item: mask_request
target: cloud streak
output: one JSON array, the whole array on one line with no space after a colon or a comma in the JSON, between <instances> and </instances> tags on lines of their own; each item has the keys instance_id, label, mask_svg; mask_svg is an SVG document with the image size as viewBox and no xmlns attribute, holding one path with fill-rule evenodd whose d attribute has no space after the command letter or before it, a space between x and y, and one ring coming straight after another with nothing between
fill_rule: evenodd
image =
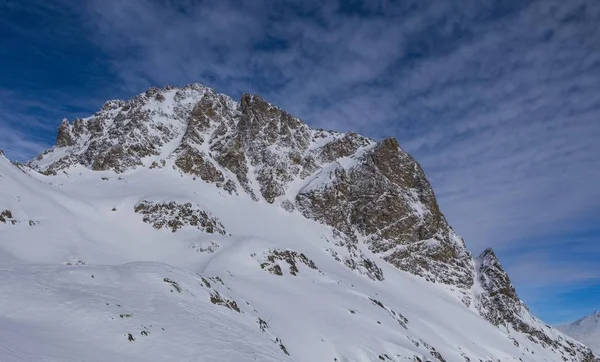
<instances>
[{"instance_id":1,"label":"cloud streak","mask_svg":"<svg viewBox=\"0 0 600 362\"><path fill-rule=\"evenodd\" d=\"M152 85L183 84L199 81L237 98L243 92L258 93L317 127L359 132L377 138L393 135L422 164L433 185L445 215L475 253L491 244L506 261L507 267L521 286L546 285L569 271L574 277L559 283L588 283L600 277L600 270L571 258L561 262L562 249L577 246L600 258L598 246L600 216L600 141L600 3L581 0L494 1L317 1L191 1L91 0L75 7L65 0L63 5L78 19L82 34L92 43L108 72L91 92L93 98L129 97ZM572 235L587 229L596 234L580 242ZM56 98L68 105L76 102L67 96ZM23 144L23 155L36 148ZM19 145L20 136L9 142ZM9 128L17 121L5 121Z\"/></svg>"},{"instance_id":2,"label":"cloud streak","mask_svg":"<svg viewBox=\"0 0 600 362\"><path fill-rule=\"evenodd\" d=\"M93 1L87 12L98 43L113 54L113 67L127 87L136 92L151 84L184 83L198 79L229 93L258 92L317 126L360 131L375 137L395 134L409 151L416 154L431 177L446 211L475 248L532 235L579 211L589 212L598 206L599 191L590 180L600 180L600 169L594 155L600 153L598 144L600 104L600 33L596 24L600 18L598 6L581 1L500 2L494 6L471 2L407 2L402 7L381 0L370 7L345 8L334 2L320 9L317 3L305 3L299 8L255 1L240 7L226 1L179 4L159 2L148 6L135 1L115 1L108 4Z\"/></svg>"}]
</instances>

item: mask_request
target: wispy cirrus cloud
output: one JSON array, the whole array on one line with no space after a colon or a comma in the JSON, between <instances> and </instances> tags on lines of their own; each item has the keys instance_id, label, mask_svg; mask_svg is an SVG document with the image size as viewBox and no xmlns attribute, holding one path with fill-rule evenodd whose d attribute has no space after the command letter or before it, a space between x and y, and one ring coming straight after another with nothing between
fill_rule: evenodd
<instances>
[{"instance_id":1,"label":"wispy cirrus cloud","mask_svg":"<svg viewBox=\"0 0 600 362\"><path fill-rule=\"evenodd\" d=\"M57 130L57 124L64 118L72 119L90 113L89 109L99 108L104 102L98 99L90 98L73 99L73 94L65 93L58 91L48 91L42 95L38 93L24 97L22 93L0 88L0 148L13 160L21 162L28 160L44 151L54 142Z\"/></svg>"},{"instance_id":2,"label":"wispy cirrus cloud","mask_svg":"<svg viewBox=\"0 0 600 362\"><path fill-rule=\"evenodd\" d=\"M592 256L600 259L599 240L600 182L600 50L600 4L583 0L479 1L256 1L189 1L93 0L84 3L56 2L56 7L73 15L68 25L93 48L94 66L86 70L93 86L84 88L95 99L131 96L152 85L181 84L199 81L237 98L243 92L255 92L306 120L313 126L358 132L377 138L393 135L421 163L432 182L443 211L474 252L490 245L497 249L517 283L527 290L556 283L563 285L587 285L600 277L600 270L563 253L565 248L581 247ZM61 104L73 104L81 95L59 97ZM582 230L592 234L583 241L576 239ZM556 270L570 275L574 278L558 278Z\"/></svg>"},{"instance_id":3,"label":"wispy cirrus cloud","mask_svg":"<svg viewBox=\"0 0 600 362\"><path fill-rule=\"evenodd\" d=\"M258 92L317 126L359 131L377 137L394 134L421 161L433 181L446 212L475 249L536 234L579 211L586 213L599 206L600 191L591 180L600 180L600 168L594 154L599 154L600 76L600 30L595 24L600 17L599 6L581 1L500 2L495 5L472 2L372 2L370 8L344 7L337 3L307 3L297 6L256 2L239 6L226 1L197 3L141 3L134 1L115 1L108 4L93 1L86 11L99 44L113 54L113 67L124 83L137 91L151 84L184 83L198 79L228 93Z\"/></svg>"},{"instance_id":4,"label":"wispy cirrus cloud","mask_svg":"<svg viewBox=\"0 0 600 362\"><path fill-rule=\"evenodd\" d=\"M527 301L529 305L535 312L545 316L547 322L555 324L573 321L598 309L597 298L600 288L600 265L596 262L599 250L596 242L585 238L575 238L569 237L570 242L566 248L564 240L551 240L541 247L539 245L528 250L524 250L508 259L505 265L510 268L512 279L521 298ZM557 254L556 248L562 251Z\"/></svg>"}]
</instances>

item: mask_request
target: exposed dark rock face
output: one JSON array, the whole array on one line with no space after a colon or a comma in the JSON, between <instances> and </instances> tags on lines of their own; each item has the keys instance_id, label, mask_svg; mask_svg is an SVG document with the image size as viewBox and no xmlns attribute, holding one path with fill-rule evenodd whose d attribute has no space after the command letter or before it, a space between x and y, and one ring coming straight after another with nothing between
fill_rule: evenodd
<instances>
[{"instance_id":1,"label":"exposed dark rock face","mask_svg":"<svg viewBox=\"0 0 600 362\"><path fill-rule=\"evenodd\" d=\"M240 107L242 115L238 124L238 129L246 147L251 165L256 167L260 165L256 178L260 186L261 193L267 202L273 203L276 197L283 195L285 191L284 185L288 183L301 171L298 163L290 162L291 158L299 159L298 154L305 151L309 144L311 131L304 123L278 108L271 105L258 96L246 94L242 96Z\"/></svg>"},{"instance_id":2,"label":"exposed dark rock face","mask_svg":"<svg viewBox=\"0 0 600 362\"><path fill-rule=\"evenodd\" d=\"M222 235L226 234L225 229L218 219L206 212L193 207L191 203L179 204L175 202L163 203L155 203L147 200L143 200L135 206L134 211L143 215L143 221L150 224L156 229L160 229L164 227L170 228L174 232L185 226L191 226L208 233L217 233Z\"/></svg>"},{"instance_id":3,"label":"exposed dark rock face","mask_svg":"<svg viewBox=\"0 0 600 362\"><path fill-rule=\"evenodd\" d=\"M38 221L30 220L20 220L15 218L10 210L6 209L5 209L1 211L0 212L0 223L12 225L18 225L16 224L26 223L30 226L34 226L39 224L39 222Z\"/></svg>"},{"instance_id":4,"label":"exposed dark rock face","mask_svg":"<svg viewBox=\"0 0 600 362\"><path fill-rule=\"evenodd\" d=\"M210 301L214 304L223 306L230 309L234 310L239 313L241 312L236 302L222 297L219 293L215 291L215 292L211 294L210 299Z\"/></svg>"},{"instance_id":5,"label":"exposed dark rock face","mask_svg":"<svg viewBox=\"0 0 600 362\"><path fill-rule=\"evenodd\" d=\"M217 162L223 167L231 172L236 176L237 180L241 186L254 200L258 200L251 188L249 183L248 172L248 165L247 161L240 138L228 135L211 145L211 150L217 152Z\"/></svg>"},{"instance_id":6,"label":"exposed dark rock face","mask_svg":"<svg viewBox=\"0 0 600 362\"><path fill-rule=\"evenodd\" d=\"M9 210L6 209L1 212L0 213L0 222L4 223L8 223L14 225L18 223L18 221L17 220L13 218L12 212Z\"/></svg>"},{"instance_id":7,"label":"exposed dark rock face","mask_svg":"<svg viewBox=\"0 0 600 362\"><path fill-rule=\"evenodd\" d=\"M175 164L183 171L189 174L197 175L204 181L214 183L222 183L225 179L221 171L220 171L203 155L191 147L185 147L178 158L176 159Z\"/></svg>"},{"instance_id":8,"label":"exposed dark rock face","mask_svg":"<svg viewBox=\"0 0 600 362\"><path fill-rule=\"evenodd\" d=\"M319 187L309 184L299 192L296 199L300 210L308 217L324 222L349 235L360 234L366 236L366 241L373 252L383 254L385 259L401 269L426 277L431 280L468 288L473 284L471 257L460 238L455 235L440 212L432 189L419 165L399 147L395 139L386 139L362 155L354 166L348 169L339 164L333 169L321 170L328 174L323 177L330 181Z\"/></svg>"},{"instance_id":9,"label":"exposed dark rock face","mask_svg":"<svg viewBox=\"0 0 600 362\"><path fill-rule=\"evenodd\" d=\"M355 133L348 133L343 137L328 143L324 146L322 148L318 155L322 162L332 162L341 158L353 155L359 148L368 146L370 143L368 139Z\"/></svg>"},{"instance_id":10,"label":"exposed dark rock face","mask_svg":"<svg viewBox=\"0 0 600 362\"><path fill-rule=\"evenodd\" d=\"M593 362L594 358L590 350L563 338L551 338L546 331L549 327L538 321L532 321L532 317L526 305L520 300L512 283L492 249L488 248L477 259L477 268L479 283L486 293L478 295L476 304L482 316L496 326L510 326L515 330L525 334L531 341L541 344L546 347L556 348L573 357L579 355L583 356L583 361Z\"/></svg>"},{"instance_id":11,"label":"exposed dark rock face","mask_svg":"<svg viewBox=\"0 0 600 362\"><path fill-rule=\"evenodd\" d=\"M218 154L216 158L220 165L232 172L246 192L256 199L257 197L250 186L251 178L257 183L261 194L266 202L273 203L277 197L282 196L285 192L285 188L301 170L302 155L306 150L310 142L311 132L310 128L284 111L267 103L261 98L255 95L244 94L239 105L238 113L234 120L233 124L223 123L213 134L211 142L211 150ZM254 175L249 175L249 166L255 169Z\"/></svg>"},{"instance_id":12,"label":"exposed dark rock face","mask_svg":"<svg viewBox=\"0 0 600 362\"><path fill-rule=\"evenodd\" d=\"M111 170L119 172L144 165L143 159L152 156L159 156L163 146L175 138L188 116L192 106L188 104L176 104L171 108L166 109L149 105L157 99L157 95L164 96L158 88L153 88L144 93L128 101L107 101L102 109L91 117L84 119L78 119L71 125L64 119L58 131L56 147L73 147L73 151L68 155L58 160L41 170L48 174L52 174L61 169L67 168L75 164L81 164L96 170ZM193 92L190 88L181 92Z\"/></svg>"},{"instance_id":13,"label":"exposed dark rock face","mask_svg":"<svg viewBox=\"0 0 600 362\"><path fill-rule=\"evenodd\" d=\"M308 258L305 254L290 250L271 250L266 257L266 260L260 265L262 269L266 270L275 275L283 275L284 271L279 264L287 264L289 267L289 274L296 276L299 271L298 264L303 264L314 270L318 270L318 269L314 262Z\"/></svg>"},{"instance_id":14,"label":"exposed dark rock face","mask_svg":"<svg viewBox=\"0 0 600 362\"><path fill-rule=\"evenodd\" d=\"M337 261L343 264L350 269L364 275L368 276L370 279L380 281L384 280L384 273L374 260L372 260L365 256L361 249L358 248L358 244L356 240L347 237L342 233L338 231L334 231L331 238L332 239L326 238L327 242L330 242L334 245L341 248L340 253L332 248L327 249L332 257Z\"/></svg>"},{"instance_id":15,"label":"exposed dark rock face","mask_svg":"<svg viewBox=\"0 0 600 362\"><path fill-rule=\"evenodd\" d=\"M487 248L478 258L479 262L479 279L483 288L488 292L491 298L497 298L502 301L503 304L510 304L521 303L512 284L508 276L499 262L494 252L491 248Z\"/></svg>"},{"instance_id":16,"label":"exposed dark rock face","mask_svg":"<svg viewBox=\"0 0 600 362\"><path fill-rule=\"evenodd\" d=\"M75 144L75 140L74 140L72 135L71 134L71 128L67 120L65 119L64 118L58 130L58 132L56 140L56 145L59 147L63 147L72 146Z\"/></svg>"}]
</instances>

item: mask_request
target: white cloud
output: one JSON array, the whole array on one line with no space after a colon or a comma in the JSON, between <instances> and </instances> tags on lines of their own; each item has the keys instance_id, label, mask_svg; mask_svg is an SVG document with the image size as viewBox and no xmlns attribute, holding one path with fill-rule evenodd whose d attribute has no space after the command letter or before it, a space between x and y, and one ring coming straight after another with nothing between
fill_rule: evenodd
<instances>
[{"instance_id":1,"label":"white cloud","mask_svg":"<svg viewBox=\"0 0 600 362\"><path fill-rule=\"evenodd\" d=\"M115 69L126 84L139 91L149 84L182 83L200 80L228 93L255 91L317 126L358 131L377 137L396 135L407 150L415 154L432 180L444 212L475 251L490 245L507 251L522 239L567 230L578 217L600 207L600 165L594 156L600 153L600 88L599 7L582 1L536 1L528 5L516 3L483 5L479 2L407 3L398 6L384 1L361 15L341 13L332 3L321 9L310 3L292 12L289 6L258 1L238 6L226 1L177 6L173 3L142 3L134 1L95 2L88 10L89 20L101 36L95 39L100 45L113 52ZM277 39L283 46L257 47L257 43L269 45L268 39Z\"/></svg>"},{"instance_id":2,"label":"white cloud","mask_svg":"<svg viewBox=\"0 0 600 362\"><path fill-rule=\"evenodd\" d=\"M134 0L91 1L80 11L94 42L109 56L122 95L134 95L151 85L182 84L199 81L236 97L242 92L257 92L315 126L356 131L375 137L397 136L404 148L416 156L431 179L443 211L474 252L490 245L508 257L509 268L523 286L529 281L551 280L555 274L543 272L529 279L531 264L514 256L525 240L533 245L544 245L544 236L570 233L598 222L600 206L600 141L600 4L581 0L542 0L527 2L434 1L366 2L368 9L340 9L335 2L214 1L152 2ZM590 272L572 264L578 279L583 281ZM550 251L556 255L570 243L567 237ZM535 264L540 271L552 270L551 263ZM590 251L600 256L593 240L587 242Z\"/></svg>"}]
</instances>

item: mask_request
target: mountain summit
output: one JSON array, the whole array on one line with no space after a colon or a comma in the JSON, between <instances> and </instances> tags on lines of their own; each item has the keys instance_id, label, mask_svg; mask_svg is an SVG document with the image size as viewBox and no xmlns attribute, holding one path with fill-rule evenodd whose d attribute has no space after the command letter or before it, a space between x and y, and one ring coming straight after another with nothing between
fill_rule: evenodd
<instances>
[{"instance_id":1,"label":"mountain summit","mask_svg":"<svg viewBox=\"0 0 600 362\"><path fill-rule=\"evenodd\" d=\"M306 217L331 226L343 234L342 238L352 243L361 235L372 250L401 269L438 281L467 288L473 285L474 274L470 262L471 258L462 241L451 229L439 209L433 192L419 164L400 148L396 140L391 138L378 142L356 134L311 129L303 122L255 95L244 94L239 103L197 83L181 88L151 89L128 101L108 101L100 111L90 118L75 120L71 126L65 119L59 128L56 146L28 164L44 174L53 175L78 165L98 171L110 170L121 174L138 168L155 168L169 165L183 174L190 175L235 195L245 194L254 200L280 205L290 211L296 209ZM377 270L371 270L370 275L378 274Z\"/></svg>"},{"instance_id":2,"label":"mountain summit","mask_svg":"<svg viewBox=\"0 0 600 362\"><path fill-rule=\"evenodd\" d=\"M0 330L0 355L39 360L49 355L78 360L107 360L120 360L297 361L594 361L592 351L535 318L520 300L510 280L491 248L475 259L441 213L433 190L419 164L392 138L377 141L357 134L313 129L300 120L256 95L244 94L238 102L198 83L182 87L153 88L129 100L110 100L93 116L59 124L56 145L25 165L16 167L0 155L0 258L3 296ZM40 347L32 350L25 346L23 339Z\"/></svg>"},{"instance_id":3,"label":"mountain summit","mask_svg":"<svg viewBox=\"0 0 600 362\"><path fill-rule=\"evenodd\" d=\"M556 327L558 329L568 335L584 343L593 350L596 354L600 354L600 311L596 311L591 314L571 323L560 325Z\"/></svg>"}]
</instances>

